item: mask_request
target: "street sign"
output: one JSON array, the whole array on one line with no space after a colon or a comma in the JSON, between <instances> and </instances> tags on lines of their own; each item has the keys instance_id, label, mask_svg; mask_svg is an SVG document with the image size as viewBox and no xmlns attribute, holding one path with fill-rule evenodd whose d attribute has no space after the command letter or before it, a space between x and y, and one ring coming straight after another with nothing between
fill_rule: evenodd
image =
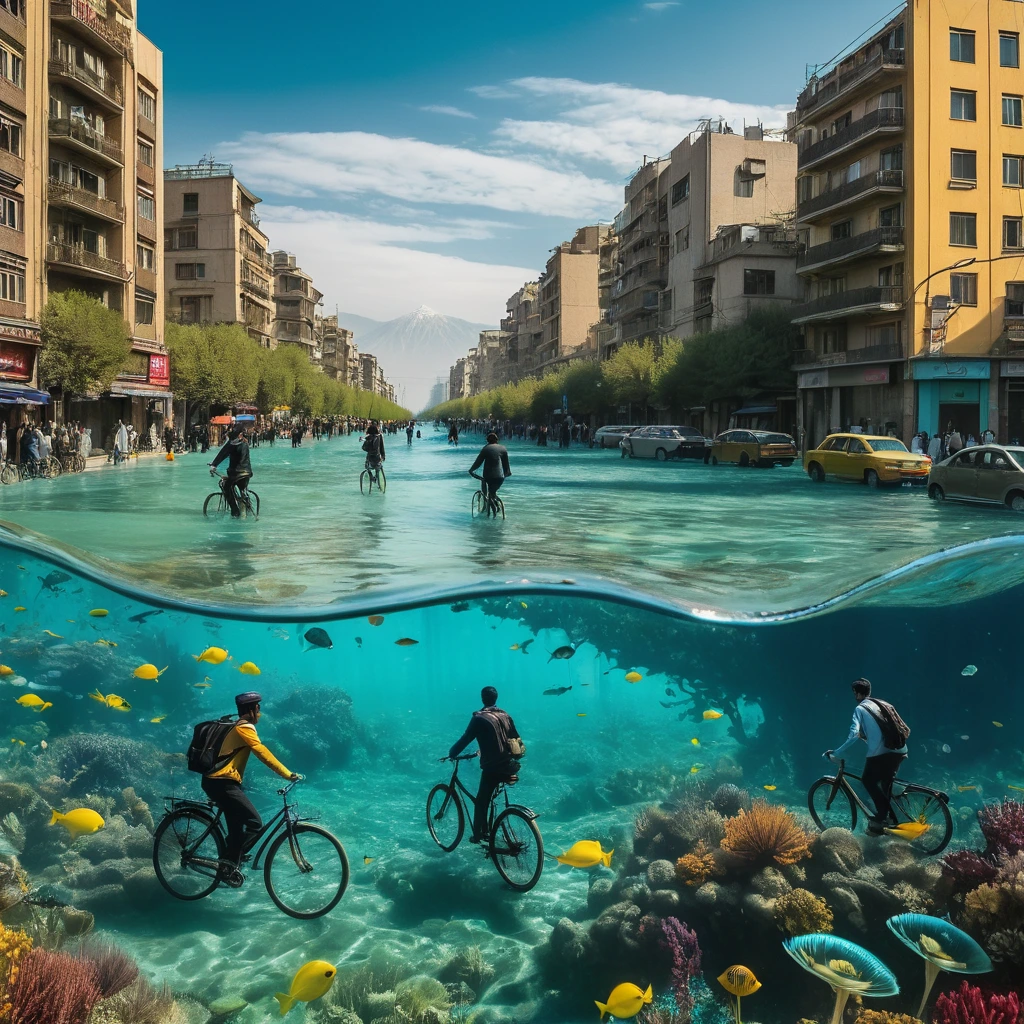
<instances>
[{"instance_id":1,"label":"street sign","mask_svg":"<svg viewBox=\"0 0 1024 1024\"><path fill-rule=\"evenodd\" d=\"M568 409L568 398L566 394L563 394L562 399L562 409L563 413L567 413Z\"/></svg>"}]
</instances>

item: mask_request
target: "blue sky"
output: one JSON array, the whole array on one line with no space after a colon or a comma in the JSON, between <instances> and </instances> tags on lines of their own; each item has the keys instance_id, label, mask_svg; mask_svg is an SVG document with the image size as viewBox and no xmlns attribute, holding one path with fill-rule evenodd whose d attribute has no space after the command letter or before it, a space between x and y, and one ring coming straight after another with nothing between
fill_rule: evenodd
<instances>
[{"instance_id":1,"label":"blue sky","mask_svg":"<svg viewBox=\"0 0 1024 1024\"><path fill-rule=\"evenodd\" d=\"M470 0L275 3L214 0L203 5L201 21L183 17L178 5L139 0L140 28L165 51L165 163L192 163L206 153L233 163L240 178L264 200L261 210L272 247L293 250L325 295L325 306L386 320L424 304L469 320L497 323L508 295L542 269L549 251L582 224L611 220L621 204L622 186L644 155L665 154L704 116L724 116L739 128L744 118L780 128L805 80L805 65L825 62L895 7L891 1L783 0L777 3L613 0L521 0L517 3Z\"/></svg>"}]
</instances>

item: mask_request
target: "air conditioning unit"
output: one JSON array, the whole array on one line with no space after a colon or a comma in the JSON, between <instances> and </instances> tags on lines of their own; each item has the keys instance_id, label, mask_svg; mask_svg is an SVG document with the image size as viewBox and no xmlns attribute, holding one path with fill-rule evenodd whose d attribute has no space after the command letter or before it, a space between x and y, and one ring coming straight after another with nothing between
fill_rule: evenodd
<instances>
[{"instance_id":1,"label":"air conditioning unit","mask_svg":"<svg viewBox=\"0 0 1024 1024\"><path fill-rule=\"evenodd\" d=\"M762 177L766 175L766 161L762 159L752 158L746 158L741 165L742 174L747 177Z\"/></svg>"}]
</instances>

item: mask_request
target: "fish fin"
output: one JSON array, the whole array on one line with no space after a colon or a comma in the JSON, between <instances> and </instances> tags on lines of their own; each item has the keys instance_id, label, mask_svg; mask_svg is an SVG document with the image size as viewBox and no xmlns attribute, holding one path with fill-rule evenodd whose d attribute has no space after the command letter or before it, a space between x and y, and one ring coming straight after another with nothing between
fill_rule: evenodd
<instances>
[{"instance_id":1,"label":"fish fin","mask_svg":"<svg viewBox=\"0 0 1024 1024\"><path fill-rule=\"evenodd\" d=\"M562 856L558 856L553 858L560 864L564 865L568 865L570 863Z\"/></svg>"},{"instance_id":2,"label":"fish fin","mask_svg":"<svg viewBox=\"0 0 1024 1024\"><path fill-rule=\"evenodd\" d=\"M291 995L280 993L276 993L274 997L278 1002L280 1006L280 1013L282 1017L290 1010L294 1003L294 999Z\"/></svg>"},{"instance_id":3,"label":"fish fin","mask_svg":"<svg viewBox=\"0 0 1024 1024\"><path fill-rule=\"evenodd\" d=\"M653 993L652 986L649 984L643 996L643 1003L648 1004L653 1000Z\"/></svg>"},{"instance_id":4,"label":"fish fin","mask_svg":"<svg viewBox=\"0 0 1024 1024\"><path fill-rule=\"evenodd\" d=\"M197 663L201 660L201 657L199 656L192 656Z\"/></svg>"},{"instance_id":5,"label":"fish fin","mask_svg":"<svg viewBox=\"0 0 1024 1024\"><path fill-rule=\"evenodd\" d=\"M611 867L611 861L614 849L606 853L602 854L602 863L607 867Z\"/></svg>"},{"instance_id":6,"label":"fish fin","mask_svg":"<svg viewBox=\"0 0 1024 1024\"><path fill-rule=\"evenodd\" d=\"M163 668L158 671L157 675L159 676L166 672L169 667L170 666L164 666Z\"/></svg>"},{"instance_id":7,"label":"fish fin","mask_svg":"<svg viewBox=\"0 0 1024 1024\"><path fill-rule=\"evenodd\" d=\"M60 821L63 816L61 813L54 809L52 809L51 814L51 819L49 823L51 826L55 824Z\"/></svg>"},{"instance_id":8,"label":"fish fin","mask_svg":"<svg viewBox=\"0 0 1024 1024\"><path fill-rule=\"evenodd\" d=\"M602 1003L598 1001L595 1001L595 1005L596 1005L600 1012L599 1020L603 1021L606 1014L608 1013L608 1009L607 1005Z\"/></svg>"}]
</instances>

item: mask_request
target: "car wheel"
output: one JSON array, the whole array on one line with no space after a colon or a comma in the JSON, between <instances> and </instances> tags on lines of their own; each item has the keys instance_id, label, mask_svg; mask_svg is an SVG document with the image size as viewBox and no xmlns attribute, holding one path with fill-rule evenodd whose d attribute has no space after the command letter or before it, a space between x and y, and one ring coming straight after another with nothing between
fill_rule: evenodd
<instances>
[{"instance_id":1,"label":"car wheel","mask_svg":"<svg viewBox=\"0 0 1024 1024\"><path fill-rule=\"evenodd\" d=\"M1007 504L1012 510L1018 512L1024 512L1024 495L1020 492L1015 492L1009 496L1008 495Z\"/></svg>"},{"instance_id":2,"label":"car wheel","mask_svg":"<svg viewBox=\"0 0 1024 1024\"><path fill-rule=\"evenodd\" d=\"M812 463L808 468L808 474L813 482L818 483L823 483L825 480L825 474L823 469L818 463Z\"/></svg>"},{"instance_id":3,"label":"car wheel","mask_svg":"<svg viewBox=\"0 0 1024 1024\"><path fill-rule=\"evenodd\" d=\"M740 456L739 463L740 467L745 467L749 466L750 462L750 458L746 452L742 452Z\"/></svg>"},{"instance_id":4,"label":"car wheel","mask_svg":"<svg viewBox=\"0 0 1024 1024\"><path fill-rule=\"evenodd\" d=\"M872 489L878 489L880 481L877 472L873 470L867 470L865 473L864 481L867 486Z\"/></svg>"},{"instance_id":5,"label":"car wheel","mask_svg":"<svg viewBox=\"0 0 1024 1024\"><path fill-rule=\"evenodd\" d=\"M928 489L928 495L932 500L939 501L945 501L945 493L941 486L933 483Z\"/></svg>"},{"instance_id":6,"label":"car wheel","mask_svg":"<svg viewBox=\"0 0 1024 1024\"><path fill-rule=\"evenodd\" d=\"M657 460L663 462L667 460L668 456L667 451L663 448L660 447L656 449L655 456Z\"/></svg>"}]
</instances>

